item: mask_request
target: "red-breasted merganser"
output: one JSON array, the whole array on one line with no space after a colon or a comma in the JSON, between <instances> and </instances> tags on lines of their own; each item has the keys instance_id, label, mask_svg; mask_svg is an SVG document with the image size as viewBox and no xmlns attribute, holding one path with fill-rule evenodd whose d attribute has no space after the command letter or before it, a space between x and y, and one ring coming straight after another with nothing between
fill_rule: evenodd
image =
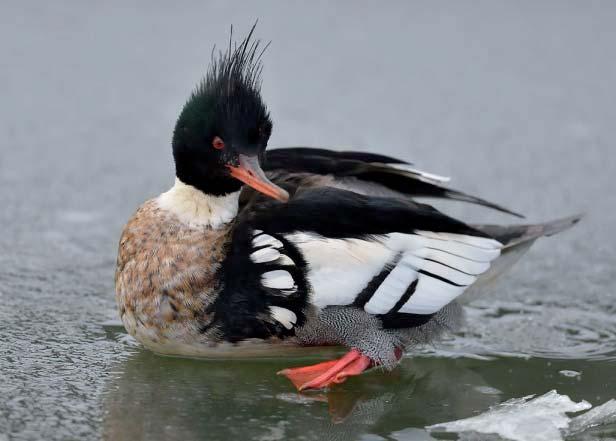
<instances>
[{"instance_id":1,"label":"red-breasted merganser","mask_svg":"<svg viewBox=\"0 0 616 441\"><path fill-rule=\"evenodd\" d=\"M555 233L576 223L578 216L546 224L508 227L467 225L411 198L418 195L467 201L514 214L507 209L444 186L445 178L418 170L404 161L379 154L308 148L286 148L265 152L273 125L260 93L261 43L252 38L253 29L246 39L214 57L209 71L187 101L176 123L172 143L176 172L176 183L170 190L143 204L126 224L120 241L116 275L116 294L120 315L128 332L149 349L159 353L192 356L259 356L309 346L342 345L350 351L338 360L282 371L300 390L327 387L374 366L393 369L407 346L436 336L459 318L461 295L481 277L486 277L498 257L527 247L538 237Z\"/></svg>"}]
</instances>

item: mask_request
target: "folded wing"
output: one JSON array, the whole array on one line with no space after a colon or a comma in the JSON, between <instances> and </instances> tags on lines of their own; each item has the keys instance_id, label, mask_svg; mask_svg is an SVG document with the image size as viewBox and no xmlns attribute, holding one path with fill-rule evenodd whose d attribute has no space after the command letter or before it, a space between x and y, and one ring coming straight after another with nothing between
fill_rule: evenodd
<instances>
[{"instance_id":1,"label":"folded wing","mask_svg":"<svg viewBox=\"0 0 616 441\"><path fill-rule=\"evenodd\" d=\"M491 262L499 256L502 244L468 225L448 217L430 207L387 198L368 197L352 192L329 188L304 191L287 204L271 203L260 206L253 211L251 221L259 230L282 236L300 250L307 265L306 273L311 289L309 302L319 308L335 305L352 305L380 317L385 327L407 327L423 323L439 310L459 296L483 273L489 269Z\"/></svg>"},{"instance_id":2,"label":"folded wing","mask_svg":"<svg viewBox=\"0 0 616 441\"><path fill-rule=\"evenodd\" d=\"M468 202L484 206L519 217L523 216L502 206L485 200L444 186L448 182L449 178L420 170L410 164L398 159L382 155L362 152L346 151L341 152L324 149L293 147L270 150L263 168L275 179L285 181L286 185L291 187L317 185L330 185L364 194L405 197L422 197L441 198ZM320 181L307 178L306 174L331 178Z\"/></svg>"}]
</instances>

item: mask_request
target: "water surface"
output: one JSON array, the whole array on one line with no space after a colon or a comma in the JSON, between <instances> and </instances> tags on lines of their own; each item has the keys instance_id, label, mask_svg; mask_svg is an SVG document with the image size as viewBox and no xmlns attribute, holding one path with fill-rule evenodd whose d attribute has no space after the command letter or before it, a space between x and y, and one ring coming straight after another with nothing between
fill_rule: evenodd
<instances>
[{"instance_id":1,"label":"water surface","mask_svg":"<svg viewBox=\"0 0 616 441\"><path fill-rule=\"evenodd\" d=\"M616 396L616 239L616 190L612 181L616 171L616 57L616 5L612 2L475 2L471 4L422 2L374 3L260 2L250 6L223 2L196 2L173 6L164 2L106 2L103 6L69 1L58 4L8 0L0 5L0 226L0 440L105 439L324 439L401 440L451 436L426 432L425 426L476 415L510 398L555 391L597 406ZM538 242L520 264L484 297L468 308L468 327L441 344L412 352L390 376L373 372L327 392L298 396L276 370L314 360L211 361L165 358L144 351L116 328L102 325L116 317L112 282L117 242L123 224L141 202L169 188L173 180L169 140L180 107L207 65L212 44L225 44L230 22L242 33L259 17L258 35L273 42L266 55L263 92L275 122L271 146L308 145L375 150L409 159L436 173L454 176L453 185L526 213L533 222L584 211L588 216L570 232ZM516 220L476 208L456 204L441 208L472 222L512 222ZM616 438L614 425L586 431L581 439Z\"/></svg>"}]
</instances>

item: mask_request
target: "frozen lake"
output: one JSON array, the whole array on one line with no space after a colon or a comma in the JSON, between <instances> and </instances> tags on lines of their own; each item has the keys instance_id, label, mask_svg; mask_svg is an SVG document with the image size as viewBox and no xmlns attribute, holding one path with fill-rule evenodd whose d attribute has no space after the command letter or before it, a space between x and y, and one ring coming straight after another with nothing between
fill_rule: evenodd
<instances>
[{"instance_id":1,"label":"frozen lake","mask_svg":"<svg viewBox=\"0 0 616 441\"><path fill-rule=\"evenodd\" d=\"M424 427L482 414L505 400L551 391L596 406L616 397L616 132L616 3L607 1L577 2L374 2L255 2L247 5L200 1L174 7L165 2L48 3L5 0L0 6L0 320L0 441L69 439L408 440L443 436ZM275 371L306 360L204 361L158 357L138 347L119 328L103 325L116 318L113 281L117 243L123 224L141 202L169 188L174 180L169 139L181 106L207 66L213 44L226 45L230 23L242 35L258 17L257 37L273 41L265 56L263 93L275 123L270 146L306 145L373 150L410 160L427 170L453 177L452 185L527 214L532 222L583 212L588 216L571 231L538 242L524 259L483 298L467 308L469 322L464 331L438 345L409 353L400 368L389 375L370 373L325 393L300 396ZM455 204L440 207L471 222L516 222L511 218L474 207ZM572 439L616 438L616 423L571 435Z\"/></svg>"}]
</instances>

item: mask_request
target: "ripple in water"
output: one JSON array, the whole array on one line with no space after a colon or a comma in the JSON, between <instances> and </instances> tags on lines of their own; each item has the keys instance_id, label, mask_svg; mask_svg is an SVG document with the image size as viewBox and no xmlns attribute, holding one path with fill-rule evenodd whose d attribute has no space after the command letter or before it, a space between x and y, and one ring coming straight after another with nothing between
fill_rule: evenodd
<instances>
[{"instance_id":1,"label":"ripple in water","mask_svg":"<svg viewBox=\"0 0 616 441\"><path fill-rule=\"evenodd\" d=\"M560 306L512 302L491 307L475 306L466 308L467 316L467 323L462 331L438 346L441 354L443 350L462 355L468 353L476 355L500 355L565 359L616 360L616 315L597 310L589 311Z\"/></svg>"}]
</instances>

